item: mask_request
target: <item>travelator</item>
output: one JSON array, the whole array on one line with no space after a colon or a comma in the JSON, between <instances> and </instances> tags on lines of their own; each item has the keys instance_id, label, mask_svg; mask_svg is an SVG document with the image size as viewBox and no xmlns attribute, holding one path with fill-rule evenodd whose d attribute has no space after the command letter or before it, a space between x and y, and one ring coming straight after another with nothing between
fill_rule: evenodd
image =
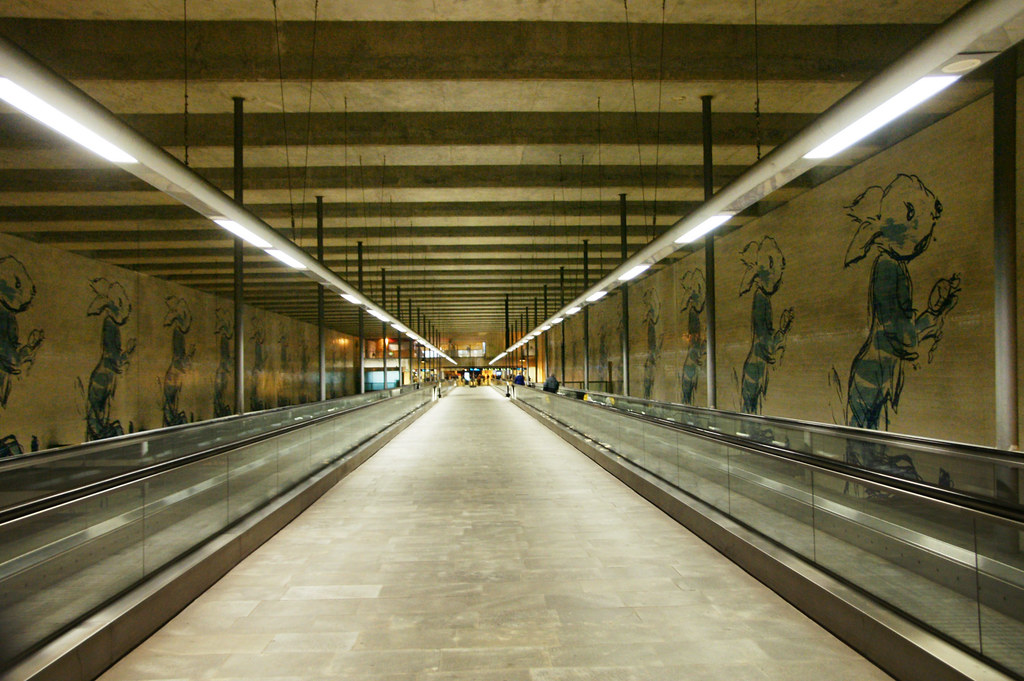
<instances>
[{"instance_id":1,"label":"travelator","mask_svg":"<svg viewBox=\"0 0 1024 681\"><path fill-rule=\"evenodd\" d=\"M1012 452L838 426L735 413L571 389L552 394L532 386L517 386L513 397L553 429L897 678L980 678L990 672L1024 679L1024 508L1019 494L1024 461Z\"/></svg>"},{"instance_id":2,"label":"travelator","mask_svg":"<svg viewBox=\"0 0 1024 681\"><path fill-rule=\"evenodd\" d=\"M139 433L0 461L0 679L92 679L142 640L396 434L452 385L415 385Z\"/></svg>"}]
</instances>

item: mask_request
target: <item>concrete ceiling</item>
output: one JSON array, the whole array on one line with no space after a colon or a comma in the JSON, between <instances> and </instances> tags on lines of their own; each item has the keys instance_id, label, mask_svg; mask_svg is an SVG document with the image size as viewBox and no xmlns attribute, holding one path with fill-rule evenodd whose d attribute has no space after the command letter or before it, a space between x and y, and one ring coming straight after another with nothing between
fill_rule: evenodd
<instances>
[{"instance_id":1,"label":"concrete ceiling","mask_svg":"<svg viewBox=\"0 0 1024 681\"><path fill-rule=\"evenodd\" d=\"M890 0L886 2L760 0L756 38L761 116L755 116L754 1L667 0L644 0L452 0L74 0L5 0L0 6L0 32L103 104L230 195L232 183L233 97L245 97L245 203L253 212L315 255L315 196L325 199L326 264L355 285L357 241L364 242L365 292L380 300L380 269L386 268L389 312L400 285L403 319L411 302L446 336L501 331L507 294L516 320L546 288L557 305L560 268L564 267L569 298L582 287L582 239L589 240L593 281L619 263L619 193L626 193L631 253L696 206L702 197L700 96L713 95L716 187L736 176L762 153L787 139L865 78L880 70L963 5L963 0ZM228 234L137 179L69 145L9 108L0 109L0 230L213 293L231 294L232 250ZM253 249L246 249L246 296L253 305L315 321L315 285ZM825 165L768 198L752 214L770 209L836 172ZM352 307L329 295L328 322L335 328L354 331ZM934 107L978 96L980 85L958 89Z\"/></svg>"}]
</instances>

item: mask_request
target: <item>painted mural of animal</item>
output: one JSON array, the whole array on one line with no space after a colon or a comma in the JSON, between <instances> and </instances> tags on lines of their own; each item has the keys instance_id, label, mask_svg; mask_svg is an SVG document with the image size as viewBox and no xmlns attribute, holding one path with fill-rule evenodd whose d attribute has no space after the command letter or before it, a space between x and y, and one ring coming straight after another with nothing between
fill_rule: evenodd
<instances>
[{"instance_id":1,"label":"painted mural of animal","mask_svg":"<svg viewBox=\"0 0 1024 681\"><path fill-rule=\"evenodd\" d=\"M230 416L233 412L233 406L228 399L230 380L233 372L232 357L232 341L234 336L233 321L226 309L218 308L216 312L216 321L215 334L219 339L219 360L214 379L214 417Z\"/></svg>"},{"instance_id":2,"label":"painted mural of animal","mask_svg":"<svg viewBox=\"0 0 1024 681\"><path fill-rule=\"evenodd\" d=\"M703 333L700 316L705 307L706 283L704 273L701 269L695 268L684 273L680 278L682 306L679 311L687 313L686 350L681 373L681 404L693 405L701 369L706 358L706 340Z\"/></svg>"},{"instance_id":3,"label":"painted mural of animal","mask_svg":"<svg viewBox=\"0 0 1024 681\"><path fill-rule=\"evenodd\" d=\"M111 418L111 404L116 392L118 377L123 374L135 349L135 339L129 339L126 344L122 342L121 329L129 319L132 308L126 292L120 283L97 277L89 283L95 296L87 311L87 316L103 316L100 358L90 375L86 398L86 440L91 441L121 435L125 432L119 420Z\"/></svg>"},{"instance_id":4,"label":"painted mural of animal","mask_svg":"<svg viewBox=\"0 0 1024 681\"><path fill-rule=\"evenodd\" d=\"M922 349L927 345L929 364L941 339L945 317L956 305L961 287L958 273L935 281L929 293L927 307L919 313L913 305L913 284L908 264L928 248L942 212L941 202L915 175L899 174L886 187L872 186L859 195L847 209L848 215L858 226L847 250L843 266L847 267L873 256L869 282L868 303L870 323L868 335L852 362L846 392L846 423L859 428L888 429L892 415L897 412L905 379L905 363L916 367ZM849 451L848 458L852 462L917 480L921 479L911 459L905 455L888 456L883 451ZM939 478L948 486L952 486L948 475L942 470Z\"/></svg>"},{"instance_id":5,"label":"painted mural of animal","mask_svg":"<svg viewBox=\"0 0 1024 681\"><path fill-rule=\"evenodd\" d=\"M163 399L163 423L165 427L186 423L190 421L184 411L179 409L179 400L185 375L191 365L196 349L194 345L186 349L186 335L191 328L192 316L187 301L180 297L169 296L164 300L168 310L162 325L172 327L172 355L170 364L165 374L162 385Z\"/></svg>"},{"instance_id":6,"label":"painted mural of animal","mask_svg":"<svg viewBox=\"0 0 1024 681\"><path fill-rule=\"evenodd\" d=\"M268 400L269 387L268 383L269 377L266 367L267 359L265 345L265 331L261 320L257 317L252 321L253 332L250 337L254 343L254 362L252 376L252 391L250 397L250 411L260 411L271 407Z\"/></svg>"},{"instance_id":7,"label":"painted mural of animal","mask_svg":"<svg viewBox=\"0 0 1024 681\"><path fill-rule=\"evenodd\" d=\"M22 263L13 256L0 257L0 407L6 407L15 379L27 375L35 360L35 356L45 338L42 329L33 329L22 344L16 316L27 309L33 301L36 291L33 281ZM0 438L0 457L12 456L23 453L23 448L14 434Z\"/></svg>"},{"instance_id":8,"label":"painted mural of animal","mask_svg":"<svg viewBox=\"0 0 1024 681\"><path fill-rule=\"evenodd\" d=\"M641 323L646 327L647 337L647 356L644 363L643 386L643 399L651 399L655 378L655 373L660 354L663 338L658 335L658 324L660 320L660 298L655 288L650 287L643 290L641 297L644 313Z\"/></svg>"},{"instance_id":9,"label":"painted mural of animal","mask_svg":"<svg viewBox=\"0 0 1024 681\"><path fill-rule=\"evenodd\" d=\"M740 286L740 296L752 291L751 327L752 331L751 346L744 363L740 390L742 403L741 410L745 413L760 414L768 387L769 367L776 366L781 362L785 348L785 339L794 319L793 308L788 308L782 312L777 329L774 324L771 298L779 289L785 267L785 259L775 239L767 235L760 240L748 243L739 255L746 268Z\"/></svg>"}]
</instances>

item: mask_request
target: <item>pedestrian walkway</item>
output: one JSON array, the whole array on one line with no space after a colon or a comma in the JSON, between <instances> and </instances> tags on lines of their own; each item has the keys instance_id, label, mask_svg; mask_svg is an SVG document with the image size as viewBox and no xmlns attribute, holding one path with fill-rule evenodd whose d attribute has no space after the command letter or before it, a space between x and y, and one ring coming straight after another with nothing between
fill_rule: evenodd
<instances>
[{"instance_id":1,"label":"pedestrian walkway","mask_svg":"<svg viewBox=\"0 0 1024 681\"><path fill-rule=\"evenodd\" d=\"M890 678L491 389L459 388L442 401L101 678L105 681L210 679L300 681L469 681L803 680L869 681Z\"/></svg>"}]
</instances>

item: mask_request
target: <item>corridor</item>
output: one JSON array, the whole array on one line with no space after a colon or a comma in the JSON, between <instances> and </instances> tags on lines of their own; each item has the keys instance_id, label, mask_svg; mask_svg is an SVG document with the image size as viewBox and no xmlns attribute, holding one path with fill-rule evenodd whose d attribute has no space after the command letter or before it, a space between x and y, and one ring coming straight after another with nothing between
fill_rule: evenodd
<instances>
[{"instance_id":1,"label":"corridor","mask_svg":"<svg viewBox=\"0 0 1024 681\"><path fill-rule=\"evenodd\" d=\"M455 680L504 681L762 679L860 681L890 678L491 389L461 388L454 391L160 630L101 677L102 681L229 679L423 681Z\"/></svg>"}]
</instances>

